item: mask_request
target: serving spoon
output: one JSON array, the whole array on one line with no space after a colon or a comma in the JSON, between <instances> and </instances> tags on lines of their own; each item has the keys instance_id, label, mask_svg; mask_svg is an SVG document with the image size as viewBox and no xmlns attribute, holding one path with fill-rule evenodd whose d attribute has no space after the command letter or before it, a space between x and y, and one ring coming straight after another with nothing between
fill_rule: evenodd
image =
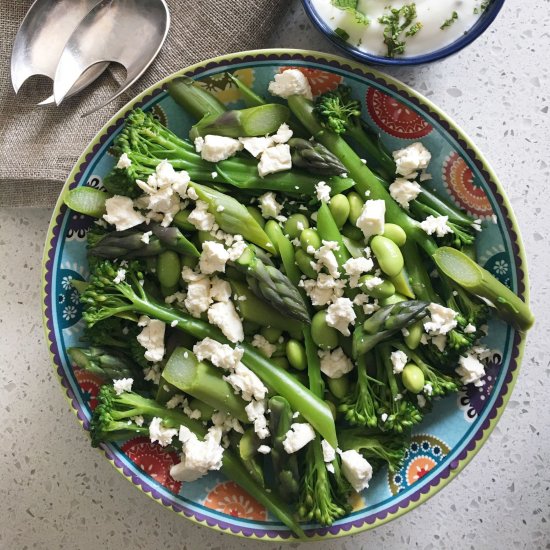
<instances>
[{"instance_id":1,"label":"serving spoon","mask_svg":"<svg viewBox=\"0 0 550 550\"><path fill-rule=\"evenodd\" d=\"M140 77L158 54L167 35L170 22L168 8L164 0L103 0L94 6L91 10L80 22L65 44L57 65L54 78L54 98L57 105L67 97L80 78L84 77L89 70L109 62L119 63L126 68L126 78L114 95L83 115L83 117L99 109L120 95Z\"/></svg>"}]
</instances>

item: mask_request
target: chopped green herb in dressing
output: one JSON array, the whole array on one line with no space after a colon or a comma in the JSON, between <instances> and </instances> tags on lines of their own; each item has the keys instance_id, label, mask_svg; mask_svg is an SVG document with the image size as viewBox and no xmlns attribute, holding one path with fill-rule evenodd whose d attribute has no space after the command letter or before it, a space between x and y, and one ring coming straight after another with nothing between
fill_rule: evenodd
<instances>
[{"instance_id":1,"label":"chopped green herb in dressing","mask_svg":"<svg viewBox=\"0 0 550 550\"><path fill-rule=\"evenodd\" d=\"M451 26L458 18L458 13L454 10L451 16L451 17L444 21L445 22L441 25L440 29L443 30Z\"/></svg>"},{"instance_id":2,"label":"chopped green herb in dressing","mask_svg":"<svg viewBox=\"0 0 550 550\"><path fill-rule=\"evenodd\" d=\"M422 26L421 22L412 23L417 16L415 2L404 6L398 9L389 7L389 13L385 13L382 17L379 18L379 22L385 25L384 34L384 42L387 46L388 56L393 58L397 55L404 53L406 44L402 37L403 33L406 37L414 36L421 30Z\"/></svg>"}]
</instances>

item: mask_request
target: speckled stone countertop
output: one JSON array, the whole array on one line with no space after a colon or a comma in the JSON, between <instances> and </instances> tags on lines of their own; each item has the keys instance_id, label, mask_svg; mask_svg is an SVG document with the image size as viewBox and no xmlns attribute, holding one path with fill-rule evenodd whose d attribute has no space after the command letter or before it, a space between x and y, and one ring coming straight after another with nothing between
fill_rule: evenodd
<instances>
[{"instance_id":1,"label":"speckled stone countertop","mask_svg":"<svg viewBox=\"0 0 550 550\"><path fill-rule=\"evenodd\" d=\"M529 336L519 380L502 419L478 455L452 483L426 503L397 520L366 533L326 543L311 543L306 547L336 550L367 548L477 549L550 548L550 474L546 462L550 454L550 409L546 392L550 386L550 331L548 266L550 262L549 216L550 208L549 106L550 8L549 0L525 0L521 2L508 1L494 25L484 36L457 56L434 65L389 71L434 101L461 125L479 146L498 173L515 210L523 236L530 268L532 307L539 322ZM153 502L124 479L90 445L70 410L51 367L43 335L40 305L41 255L50 212L44 209L3 210L0 216L0 371L0 410L2 443L0 453L0 550L95 549L99 548L240 550L260 547L260 543L229 537L192 524ZM268 46L284 46L333 51L329 44L311 27L298 1L292 1L285 18ZM292 544L293 548L306 548L305 544Z\"/></svg>"}]
</instances>

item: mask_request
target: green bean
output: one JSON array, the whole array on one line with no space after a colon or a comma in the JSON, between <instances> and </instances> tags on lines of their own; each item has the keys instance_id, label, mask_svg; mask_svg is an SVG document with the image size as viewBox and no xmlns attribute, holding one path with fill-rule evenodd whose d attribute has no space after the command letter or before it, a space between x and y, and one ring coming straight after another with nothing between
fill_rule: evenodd
<instances>
[{"instance_id":1,"label":"green bean","mask_svg":"<svg viewBox=\"0 0 550 550\"><path fill-rule=\"evenodd\" d=\"M407 327L407 334L404 338L406 344L411 350L415 350L419 346L420 342L423 332L423 322L424 321L420 320Z\"/></svg>"},{"instance_id":2,"label":"green bean","mask_svg":"<svg viewBox=\"0 0 550 550\"><path fill-rule=\"evenodd\" d=\"M313 268L311 264L313 258L302 249L298 249L295 253L295 260L296 264L299 268L303 274L312 279L316 279L318 274Z\"/></svg>"},{"instance_id":3,"label":"green bean","mask_svg":"<svg viewBox=\"0 0 550 550\"><path fill-rule=\"evenodd\" d=\"M389 223L385 223L384 226L383 236L393 241L399 247L403 246L406 242L407 237L405 231L399 226L395 224Z\"/></svg>"},{"instance_id":4,"label":"green bean","mask_svg":"<svg viewBox=\"0 0 550 550\"><path fill-rule=\"evenodd\" d=\"M287 220L284 224L284 232L292 239L299 237L302 231L309 228L309 222L307 218L304 214L296 213L289 216Z\"/></svg>"},{"instance_id":5,"label":"green bean","mask_svg":"<svg viewBox=\"0 0 550 550\"><path fill-rule=\"evenodd\" d=\"M327 399L325 402L329 407L332 414L334 420L336 420L337 414L337 410L335 404L331 401Z\"/></svg>"},{"instance_id":6,"label":"green bean","mask_svg":"<svg viewBox=\"0 0 550 550\"><path fill-rule=\"evenodd\" d=\"M338 249L334 250L333 253L341 270L343 265L351 257L346 248L342 240L342 236L338 228L330 210L326 203L322 203L317 214L317 225L318 233L322 241L332 241L338 243Z\"/></svg>"},{"instance_id":7,"label":"green bean","mask_svg":"<svg viewBox=\"0 0 550 550\"><path fill-rule=\"evenodd\" d=\"M282 330L278 328L269 326L261 329L260 333L269 343L273 344L277 343L277 342L282 335Z\"/></svg>"},{"instance_id":8,"label":"green bean","mask_svg":"<svg viewBox=\"0 0 550 550\"><path fill-rule=\"evenodd\" d=\"M393 277L389 277L394 286L396 291L412 299L416 297L410 283L409 277L405 266L399 273L399 274Z\"/></svg>"},{"instance_id":9,"label":"green bean","mask_svg":"<svg viewBox=\"0 0 550 550\"><path fill-rule=\"evenodd\" d=\"M204 231L200 230L201 231L197 231L196 235L198 240L199 248L202 248L202 246L205 242L209 241L218 242L218 243L222 242L220 239L214 236L208 231Z\"/></svg>"},{"instance_id":10,"label":"green bean","mask_svg":"<svg viewBox=\"0 0 550 550\"><path fill-rule=\"evenodd\" d=\"M404 261L403 256L397 245L389 239L381 235L377 235L371 239L370 245L371 249L377 260L381 270L390 277L397 276L404 266Z\"/></svg>"},{"instance_id":11,"label":"green bean","mask_svg":"<svg viewBox=\"0 0 550 550\"><path fill-rule=\"evenodd\" d=\"M320 349L327 350L332 350L338 346L338 332L334 327L329 327L326 321L326 317L327 313L326 310L321 310L314 315L311 322L311 335L314 342Z\"/></svg>"},{"instance_id":12,"label":"green bean","mask_svg":"<svg viewBox=\"0 0 550 550\"><path fill-rule=\"evenodd\" d=\"M256 207L249 205L250 206L246 206L246 208L251 216L255 219L258 224L263 228L265 227L266 221L262 216L260 210Z\"/></svg>"},{"instance_id":13,"label":"green bean","mask_svg":"<svg viewBox=\"0 0 550 550\"><path fill-rule=\"evenodd\" d=\"M280 368L284 370L288 370L290 366L290 365L286 357L272 357L271 356L270 361L275 364Z\"/></svg>"},{"instance_id":14,"label":"green bean","mask_svg":"<svg viewBox=\"0 0 550 550\"><path fill-rule=\"evenodd\" d=\"M185 266L194 269L197 265L199 261L199 259L192 256L185 255L187 256L180 256L181 266L183 267Z\"/></svg>"},{"instance_id":15,"label":"green bean","mask_svg":"<svg viewBox=\"0 0 550 550\"><path fill-rule=\"evenodd\" d=\"M386 298L380 299L379 302L380 306L384 306L393 304L409 300L408 298L398 293L396 293Z\"/></svg>"},{"instance_id":16,"label":"green bean","mask_svg":"<svg viewBox=\"0 0 550 550\"><path fill-rule=\"evenodd\" d=\"M298 370L305 370L307 367L307 359L305 349L301 342L300 342L295 339L290 339L286 345L286 356L290 365L294 368Z\"/></svg>"},{"instance_id":17,"label":"green bean","mask_svg":"<svg viewBox=\"0 0 550 550\"><path fill-rule=\"evenodd\" d=\"M215 409L203 402L198 399L194 398L189 401L189 407L193 410L199 410L201 413L201 419L210 419L215 411Z\"/></svg>"},{"instance_id":18,"label":"green bean","mask_svg":"<svg viewBox=\"0 0 550 550\"><path fill-rule=\"evenodd\" d=\"M358 282L359 286L364 293L375 298L380 299L384 299L389 298L394 295L396 291L395 287L391 281L385 280L377 286L369 287L366 283L371 280L375 278L375 275L367 274L360 277Z\"/></svg>"},{"instance_id":19,"label":"green bean","mask_svg":"<svg viewBox=\"0 0 550 550\"><path fill-rule=\"evenodd\" d=\"M268 220L265 224L264 228L263 228L265 232L268 236L273 244L277 252L279 252L277 241L280 236L284 237L283 232L278 222L274 220Z\"/></svg>"},{"instance_id":20,"label":"green bean","mask_svg":"<svg viewBox=\"0 0 550 550\"><path fill-rule=\"evenodd\" d=\"M300 239L301 247L305 252L310 245L316 250L320 248L321 244L321 240L316 230L311 228L308 228L301 232Z\"/></svg>"},{"instance_id":21,"label":"green bean","mask_svg":"<svg viewBox=\"0 0 550 550\"><path fill-rule=\"evenodd\" d=\"M160 284L165 287L174 287L178 285L181 275L181 268L179 255L175 252L170 250L166 250L157 256L156 274Z\"/></svg>"},{"instance_id":22,"label":"green bean","mask_svg":"<svg viewBox=\"0 0 550 550\"><path fill-rule=\"evenodd\" d=\"M412 363L408 363L404 368L402 372L402 382L405 388L413 393L418 394L423 390L425 382L425 378L423 372L416 364Z\"/></svg>"},{"instance_id":23,"label":"green bean","mask_svg":"<svg viewBox=\"0 0 550 550\"><path fill-rule=\"evenodd\" d=\"M180 210L174 217L172 223L182 231L194 231L197 229L188 221L188 217L190 212L186 210Z\"/></svg>"},{"instance_id":24,"label":"green bean","mask_svg":"<svg viewBox=\"0 0 550 550\"><path fill-rule=\"evenodd\" d=\"M363 208L364 202L358 193L354 192L350 192L347 196L350 208L348 219L352 226L355 226L358 219L362 212Z\"/></svg>"},{"instance_id":25,"label":"green bean","mask_svg":"<svg viewBox=\"0 0 550 550\"><path fill-rule=\"evenodd\" d=\"M365 246L361 241L357 241L349 238L343 235L342 239L346 248L350 254L354 258L359 258L364 257L364 252Z\"/></svg>"},{"instance_id":26,"label":"green bean","mask_svg":"<svg viewBox=\"0 0 550 550\"><path fill-rule=\"evenodd\" d=\"M341 231L344 236L355 241L362 243L364 242L364 236L361 230L347 222L343 227Z\"/></svg>"},{"instance_id":27,"label":"green bean","mask_svg":"<svg viewBox=\"0 0 550 550\"><path fill-rule=\"evenodd\" d=\"M350 204L347 197L342 194L335 194L331 199L329 203L329 207L335 222L339 229L341 229L347 220L350 213Z\"/></svg>"},{"instance_id":28,"label":"green bean","mask_svg":"<svg viewBox=\"0 0 550 550\"><path fill-rule=\"evenodd\" d=\"M328 387L333 395L339 400L343 399L349 392L350 381L348 376L344 375L338 378L328 378L327 383Z\"/></svg>"}]
</instances>

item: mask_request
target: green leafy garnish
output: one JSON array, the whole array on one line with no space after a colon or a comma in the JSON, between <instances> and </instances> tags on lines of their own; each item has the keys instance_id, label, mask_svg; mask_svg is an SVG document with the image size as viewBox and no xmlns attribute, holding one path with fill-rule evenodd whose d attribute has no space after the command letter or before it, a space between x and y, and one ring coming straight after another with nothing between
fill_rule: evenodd
<instances>
[{"instance_id":1,"label":"green leafy garnish","mask_svg":"<svg viewBox=\"0 0 550 550\"><path fill-rule=\"evenodd\" d=\"M358 9L358 0L331 0L331 4L335 7L341 10L351 12L355 17L356 22L367 26L370 21L367 15Z\"/></svg>"},{"instance_id":2,"label":"green leafy garnish","mask_svg":"<svg viewBox=\"0 0 550 550\"><path fill-rule=\"evenodd\" d=\"M453 11L452 15L446 20L444 22L439 29L443 30L451 26L458 18L458 13L455 11Z\"/></svg>"},{"instance_id":3,"label":"green leafy garnish","mask_svg":"<svg viewBox=\"0 0 550 550\"><path fill-rule=\"evenodd\" d=\"M399 8L389 8L389 12L379 18L379 22L385 25L384 33L384 41L388 50L388 56L392 58L399 54L403 54L405 50L405 41L401 39L403 33L407 36L413 36L419 32L422 27L421 22L412 23L417 16L415 3L411 3Z\"/></svg>"}]
</instances>

